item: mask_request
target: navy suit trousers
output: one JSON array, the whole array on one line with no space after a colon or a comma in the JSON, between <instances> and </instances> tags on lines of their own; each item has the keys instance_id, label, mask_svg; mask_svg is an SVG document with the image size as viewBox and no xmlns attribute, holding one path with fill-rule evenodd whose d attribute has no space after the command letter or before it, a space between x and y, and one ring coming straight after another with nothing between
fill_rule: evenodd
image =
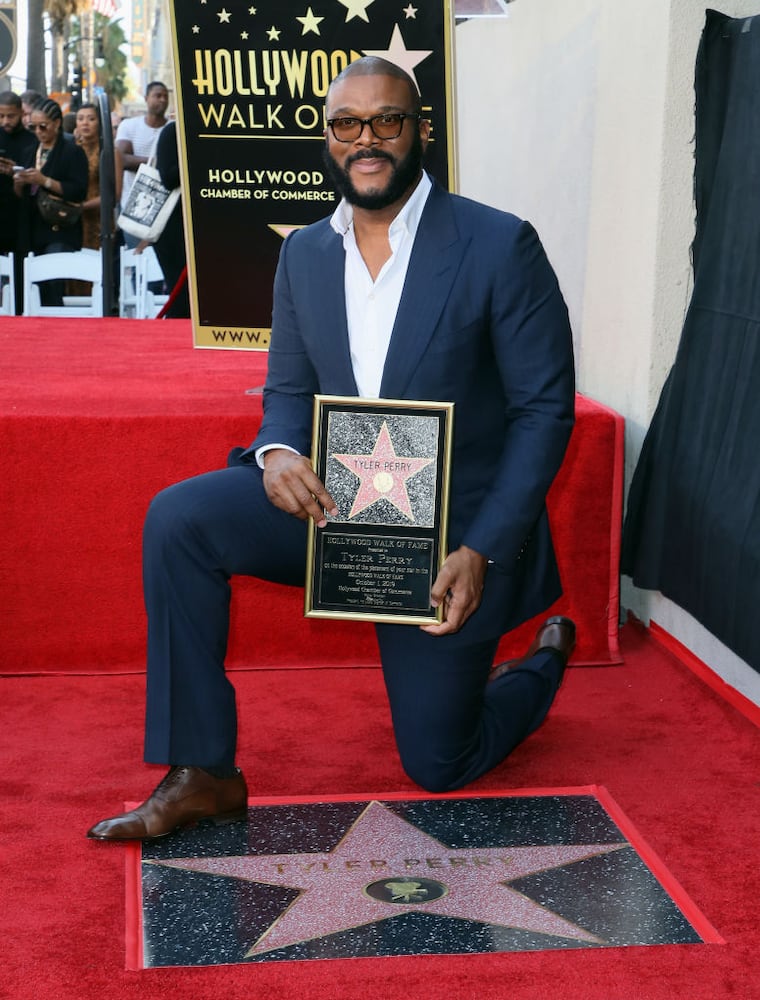
<instances>
[{"instance_id":1,"label":"navy suit trousers","mask_svg":"<svg viewBox=\"0 0 760 1000\"><path fill-rule=\"evenodd\" d=\"M300 586L305 580L306 524L272 506L264 493L262 473L256 466L239 464L173 485L155 497L147 515L144 534L144 589L148 620L148 664L145 760L152 763L224 768L235 761L237 730L235 691L225 672L232 575L244 575ZM445 637L431 637L413 625L378 625L376 629L397 744L404 768L413 780L430 791L449 791L469 783L500 762L543 721L555 695L561 672L557 655L544 649L519 669L487 683L498 639L450 644Z\"/></svg>"}]
</instances>

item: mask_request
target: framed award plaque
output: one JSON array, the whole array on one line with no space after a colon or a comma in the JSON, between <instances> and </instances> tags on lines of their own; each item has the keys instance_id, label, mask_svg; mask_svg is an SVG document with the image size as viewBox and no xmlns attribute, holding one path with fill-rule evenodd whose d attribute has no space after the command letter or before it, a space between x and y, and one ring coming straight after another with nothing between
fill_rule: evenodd
<instances>
[{"instance_id":1,"label":"framed award plaque","mask_svg":"<svg viewBox=\"0 0 760 1000\"><path fill-rule=\"evenodd\" d=\"M327 515L327 526L318 529L310 520L305 595L305 616L409 624L431 624L442 621L442 610L430 606L430 590L446 554L453 415L454 403L405 401L316 395L311 456L313 466L339 510L336 516Z\"/></svg>"}]
</instances>

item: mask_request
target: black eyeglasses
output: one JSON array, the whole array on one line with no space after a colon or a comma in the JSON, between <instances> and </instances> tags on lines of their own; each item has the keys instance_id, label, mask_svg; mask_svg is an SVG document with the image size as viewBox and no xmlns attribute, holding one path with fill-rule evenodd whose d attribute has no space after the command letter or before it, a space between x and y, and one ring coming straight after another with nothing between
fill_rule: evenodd
<instances>
[{"instance_id":1,"label":"black eyeglasses","mask_svg":"<svg viewBox=\"0 0 760 1000\"><path fill-rule=\"evenodd\" d=\"M398 138L401 133L404 120L408 118L413 119L419 119L422 115L415 113L389 113L380 114L364 119L353 117L344 117L327 120L326 124L330 127L336 140L343 142L352 142L357 140L361 135L365 125L369 125L372 132L379 139L386 140Z\"/></svg>"}]
</instances>

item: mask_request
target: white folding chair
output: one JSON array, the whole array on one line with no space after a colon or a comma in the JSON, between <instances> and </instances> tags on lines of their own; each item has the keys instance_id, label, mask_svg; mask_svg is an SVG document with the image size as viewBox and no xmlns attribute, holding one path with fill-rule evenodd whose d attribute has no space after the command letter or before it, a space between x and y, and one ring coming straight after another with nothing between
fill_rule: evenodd
<instances>
[{"instance_id":1,"label":"white folding chair","mask_svg":"<svg viewBox=\"0 0 760 1000\"><path fill-rule=\"evenodd\" d=\"M136 254L134 250L122 245L120 249L119 288L119 318L135 318L137 306L137 272L142 263L142 254Z\"/></svg>"},{"instance_id":2,"label":"white folding chair","mask_svg":"<svg viewBox=\"0 0 760 1000\"><path fill-rule=\"evenodd\" d=\"M123 318L136 318L141 319L154 318L168 299L168 295L158 294L151 291L149 285L155 282L164 282L164 277L153 246L149 245L140 250L120 247L120 284L119 315Z\"/></svg>"},{"instance_id":3,"label":"white folding chair","mask_svg":"<svg viewBox=\"0 0 760 1000\"><path fill-rule=\"evenodd\" d=\"M87 249L74 252L53 253L37 256L29 253L24 260L24 316L54 316L99 317L103 316L102 267L100 251ZM91 295L87 296L65 296L63 305L45 306L41 305L39 282L70 279L82 280L92 283Z\"/></svg>"},{"instance_id":4,"label":"white folding chair","mask_svg":"<svg viewBox=\"0 0 760 1000\"><path fill-rule=\"evenodd\" d=\"M0 257L0 315L15 315L15 290L14 267L14 255L11 253Z\"/></svg>"},{"instance_id":5,"label":"white folding chair","mask_svg":"<svg viewBox=\"0 0 760 1000\"><path fill-rule=\"evenodd\" d=\"M151 292L149 285L158 282L164 283L164 276L153 246L148 245L137 257L141 259L137 269L137 286L136 295L137 299L136 312L137 318L146 319L154 318L168 299L168 295Z\"/></svg>"}]
</instances>

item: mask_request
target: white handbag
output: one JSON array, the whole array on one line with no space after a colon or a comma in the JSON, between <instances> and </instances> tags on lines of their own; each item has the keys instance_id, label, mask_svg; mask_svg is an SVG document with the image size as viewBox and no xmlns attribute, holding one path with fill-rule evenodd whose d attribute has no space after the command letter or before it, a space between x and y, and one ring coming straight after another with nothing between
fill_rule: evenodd
<instances>
[{"instance_id":1,"label":"white handbag","mask_svg":"<svg viewBox=\"0 0 760 1000\"><path fill-rule=\"evenodd\" d=\"M161 234L180 196L180 187L169 190L162 185L160 177L152 159L147 163L140 164L126 202L117 220L118 227L125 232L147 242L154 243Z\"/></svg>"}]
</instances>

